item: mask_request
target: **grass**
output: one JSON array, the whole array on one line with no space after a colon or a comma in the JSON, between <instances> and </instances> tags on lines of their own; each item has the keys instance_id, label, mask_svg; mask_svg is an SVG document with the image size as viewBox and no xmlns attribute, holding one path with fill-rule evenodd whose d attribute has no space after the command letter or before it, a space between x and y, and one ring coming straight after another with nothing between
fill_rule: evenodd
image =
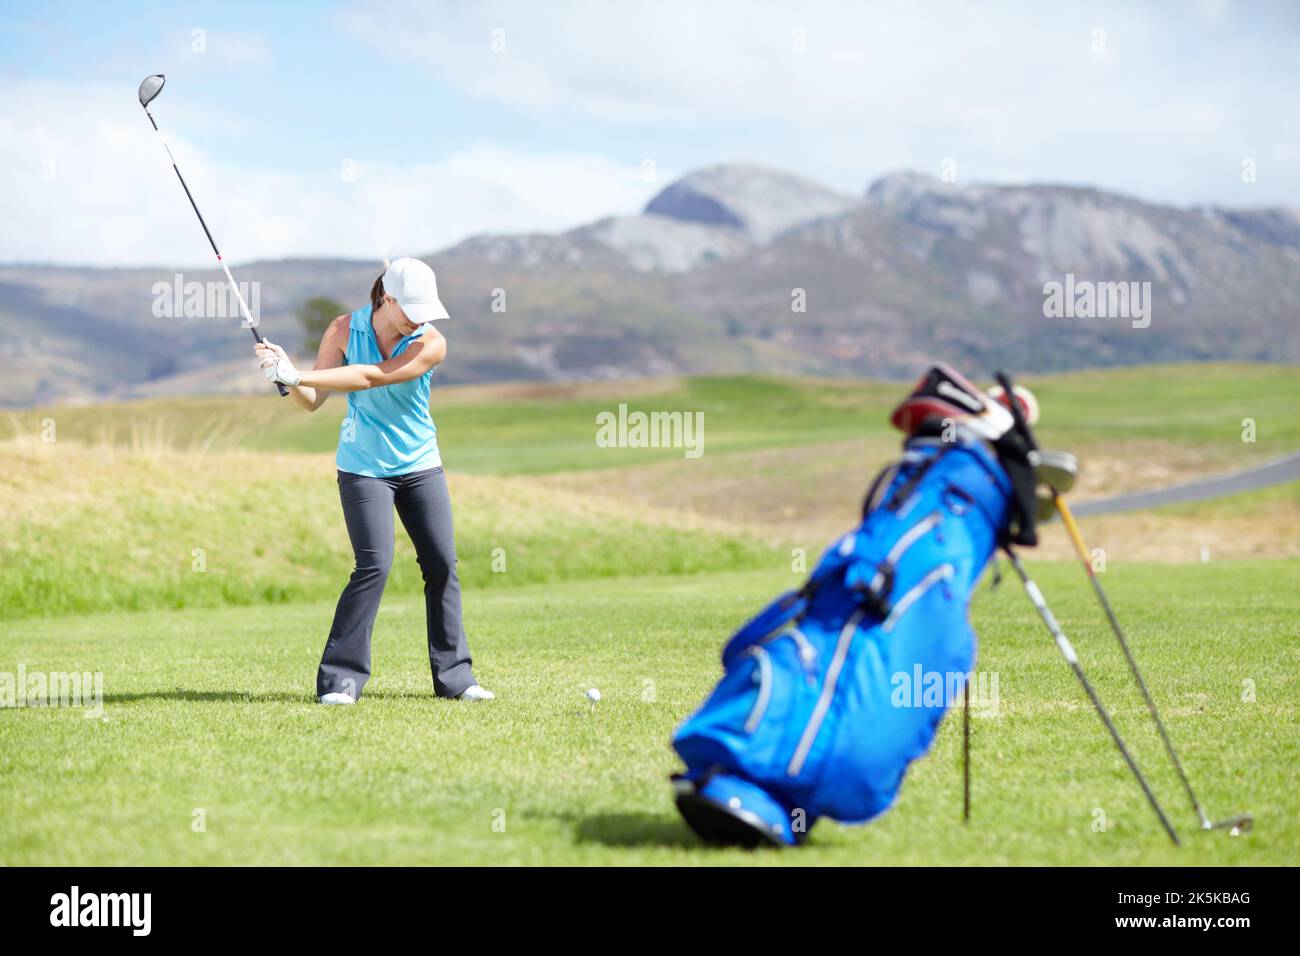
<instances>
[{"instance_id":1,"label":"grass","mask_svg":"<svg viewBox=\"0 0 1300 956\"><path fill-rule=\"evenodd\" d=\"M440 389L433 400L451 476L462 576L468 589L639 574L678 575L759 568L795 544L813 553L851 519L855 500L877 467L895 453L897 438L885 418L900 389L890 384L740 377L571 386ZM270 397L191 399L37 411L7 417L9 440L0 450L0 620L69 613L318 601L333 598L352 561L339 515L331 452L341 401L314 416ZM1198 449L1188 460L1245 464L1298 445L1292 370L1280 367L1197 366L1082 373L1034 381L1048 414L1043 440L1084 452L1108 428L1110 446L1138 443L1125 454L1171 459L1183 449ZM703 410L706 455L689 461L679 449L600 448L594 443L596 413L624 401L640 409ZM397 595L417 593L420 584L407 540L400 533L391 589ZM1282 500L1251 495L1216 503L1206 514L1223 523L1264 501L1294 511L1294 489ZM1243 446L1235 429L1248 409L1258 415L1260 443ZM38 440L47 420L53 421L54 442Z\"/></svg>"},{"instance_id":2,"label":"grass","mask_svg":"<svg viewBox=\"0 0 1300 956\"><path fill-rule=\"evenodd\" d=\"M1295 413L1300 404L1300 381L1293 366L1225 364L1145 366L1024 379L1039 399L1044 412L1044 437L1065 448L1133 439L1214 445L1260 455L1260 460L1300 449L1300 418ZM1242 432L1246 418L1255 424L1256 440L1243 449Z\"/></svg>"},{"instance_id":3,"label":"grass","mask_svg":"<svg viewBox=\"0 0 1300 956\"><path fill-rule=\"evenodd\" d=\"M292 456L235 452L146 456L108 452L64 442L0 454L8 466L0 480L0 620L91 611L283 603L334 598L352 567L352 555L340 513L332 462L324 456ZM702 518L649 507L629 508L617 502L493 476L453 475L450 481L455 510L459 570L465 587L473 589L638 574L678 574L758 568L772 563L775 543ZM422 586L410 540L398 527L390 593L415 594Z\"/></svg>"},{"instance_id":4,"label":"grass","mask_svg":"<svg viewBox=\"0 0 1300 956\"><path fill-rule=\"evenodd\" d=\"M665 777L677 766L668 744L672 731L717 678L717 651L729 631L790 577L782 570L521 587L470 594L467 612L478 675L501 696L491 704L467 705L432 698L424 653L422 608L409 598L386 603L376 631L376 675L358 707L325 709L312 703L312 681L331 606L301 603L269 614L255 608L110 614L0 625L0 671L100 670L104 673L105 720L67 709L9 710L0 721L0 772L11 793L0 807L0 863L161 864L927 864L1253 864L1293 862L1300 843L1300 796L1292 780L1297 760L1297 561L1182 568L1175 578L1160 566L1114 566L1105 577L1199 792L1213 814L1253 810L1258 828L1238 838L1197 832L1113 643L1074 567L1047 563L1033 568L1181 829L1186 846L1171 848L1028 603L1012 584L977 594L973 619L981 637L981 669L999 674L1002 715L975 722L974 820L960 824L959 722L947 722L932 753L914 766L896 808L865 828L819 824L801 852L752 854L701 848L676 816ZM591 686L604 692L596 705L582 695ZM1108 829L1093 831L1100 812Z\"/></svg>"},{"instance_id":5,"label":"grass","mask_svg":"<svg viewBox=\"0 0 1300 956\"><path fill-rule=\"evenodd\" d=\"M682 864L1290 864L1300 848L1297 713L1300 685L1300 559L1169 565L1132 562L1134 535L1215 546L1234 534L1275 556L1297 520L1298 485L1088 524L1084 532L1112 556L1104 578L1203 800L1213 814L1253 810L1259 828L1239 838L1197 832L1139 698L1076 566L1041 560L1033 570L1186 839L1182 851L1171 849L1056 650L1013 582L978 593L971 616L981 639L981 669L998 674L1002 716L975 723L975 820L961 825L957 725L945 725L931 754L914 765L897 808L866 828L819 824L803 852L751 854L702 848L679 821L670 801L671 733L717 680L719 646L740 621L792 582L791 545L814 557L852 517L871 473L898 445L884 418L901 390L893 384L715 376L701 379L437 390L433 405L450 474L467 619L479 677L502 696L488 705L456 704L431 697L418 571L403 533L376 630L375 677L357 708L323 709L313 702L315 665L351 555L339 512L331 452L342 402L313 417L272 398L179 400L21 412L0 421L0 674L70 671L103 673L105 720L65 708L0 709L0 864L461 863ZM1084 452L1104 486L1118 469L1144 467L1147 481L1243 466L1300 446L1294 370L1275 366L1173 366L1055 376L1032 381L1044 406L1043 442ZM623 402L635 409L704 411L706 457L688 461L679 449L597 448L595 415ZM1257 443L1240 441L1244 417L1256 420ZM40 440L51 418L58 440Z\"/></svg>"}]
</instances>

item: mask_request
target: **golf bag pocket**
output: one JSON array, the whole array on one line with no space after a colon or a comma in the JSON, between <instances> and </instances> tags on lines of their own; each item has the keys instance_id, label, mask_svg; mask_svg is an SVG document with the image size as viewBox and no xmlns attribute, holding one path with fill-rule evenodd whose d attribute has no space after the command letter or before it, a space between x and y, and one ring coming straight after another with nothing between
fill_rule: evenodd
<instances>
[{"instance_id":1,"label":"golf bag pocket","mask_svg":"<svg viewBox=\"0 0 1300 956\"><path fill-rule=\"evenodd\" d=\"M849 823L866 821L885 811L896 799L909 764L928 750L951 700L945 690L952 674L965 674L973 659L974 637L965 619L965 603L954 586L955 566L946 563L934 567L895 600L888 618L861 634L850 649L831 710L835 715L810 751L806 773L822 814Z\"/></svg>"},{"instance_id":2,"label":"golf bag pocket","mask_svg":"<svg viewBox=\"0 0 1300 956\"><path fill-rule=\"evenodd\" d=\"M736 766L742 759L750 776L780 778L791 746L792 715L816 695L815 651L798 630L787 629L750 644L731 657L723 677L688 730L684 727L674 743L680 753L691 753L690 764L703 767Z\"/></svg>"}]
</instances>

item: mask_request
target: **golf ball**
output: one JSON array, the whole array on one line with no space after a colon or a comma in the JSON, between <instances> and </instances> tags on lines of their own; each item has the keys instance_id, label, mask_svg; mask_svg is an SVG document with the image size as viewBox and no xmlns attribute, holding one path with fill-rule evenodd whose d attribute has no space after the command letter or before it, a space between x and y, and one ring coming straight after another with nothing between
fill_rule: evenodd
<instances>
[{"instance_id":1,"label":"golf ball","mask_svg":"<svg viewBox=\"0 0 1300 956\"><path fill-rule=\"evenodd\" d=\"M601 693L597 688L592 688L586 691L587 698L593 701L599 701L601 698Z\"/></svg>"}]
</instances>

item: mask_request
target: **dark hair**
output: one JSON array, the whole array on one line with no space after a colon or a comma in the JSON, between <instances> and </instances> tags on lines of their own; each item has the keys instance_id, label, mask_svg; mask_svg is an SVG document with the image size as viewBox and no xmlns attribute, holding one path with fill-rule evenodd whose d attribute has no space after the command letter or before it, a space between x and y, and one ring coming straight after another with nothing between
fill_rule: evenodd
<instances>
[{"instance_id":1,"label":"dark hair","mask_svg":"<svg viewBox=\"0 0 1300 956\"><path fill-rule=\"evenodd\" d=\"M375 280L370 293L370 299L372 307L372 312L377 312L382 305L385 297L385 293L383 285L383 273Z\"/></svg>"}]
</instances>

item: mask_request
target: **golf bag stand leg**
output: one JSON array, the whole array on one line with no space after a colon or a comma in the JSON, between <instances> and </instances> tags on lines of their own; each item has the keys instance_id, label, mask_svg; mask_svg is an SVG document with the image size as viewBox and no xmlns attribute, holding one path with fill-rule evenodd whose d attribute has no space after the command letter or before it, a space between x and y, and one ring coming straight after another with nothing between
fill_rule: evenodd
<instances>
[{"instance_id":1,"label":"golf bag stand leg","mask_svg":"<svg viewBox=\"0 0 1300 956\"><path fill-rule=\"evenodd\" d=\"M971 736L970 713L970 703L969 699L971 676L968 675L963 692L963 822L968 822L970 817L970 748Z\"/></svg>"},{"instance_id":2,"label":"golf bag stand leg","mask_svg":"<svg viewBox=\"0 0 1300 956\"><path fill-rule=\"evenodd\" d=\"M1026 592L1066 660L1071 667L1138 783L1168 836L1176 846L1181 845L1178 836L1092 686L1086 677L1072 645L1062 631L1034 581L1028 575L1018 555L1009 547L1004 547L1012 565L1023 584Z\"/></svg>"},{"instance_id":3,"label":"golf bag stand leg","mask_svg":"<svg viewBox=\"0 0 1300 956\"><path fill-rule=\"evenodd\" d=\"M1060 493L1052 489L1053 502L1087 576L1143 697L1166 751L1188 796L1202 829L1229 829L1235 831L1251 829L1253 820L1248 813L1213 822L1204 811L1197 798L1159 713L1155 700L1144 678L1124 632L1090 561L1088 549L1070 508Z\"/></svg>"}]
</instances>

